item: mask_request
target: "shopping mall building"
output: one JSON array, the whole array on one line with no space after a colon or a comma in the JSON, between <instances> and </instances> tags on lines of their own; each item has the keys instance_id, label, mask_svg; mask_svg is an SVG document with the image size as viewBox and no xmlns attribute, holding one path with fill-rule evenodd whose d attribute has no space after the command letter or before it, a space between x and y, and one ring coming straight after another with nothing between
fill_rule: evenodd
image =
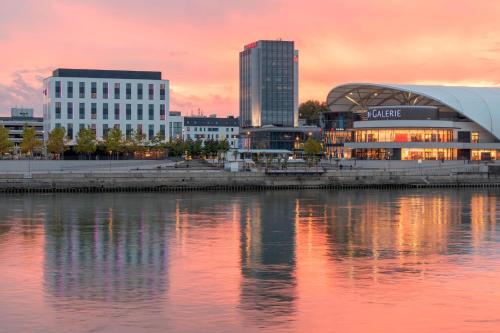
<instances>
[{"instance_id":1,"label":"shopping mall building","mask_svg":"<svg viewBox=\"0 0 500 333\"><path fill-rule=\"evenodd\" d=\"M322 116L322 126L326 155L337 158L412 160L500 160L500 88L378 84L352 83L338 86L331 90L327 97L327 103L330 110Z\"/></svg>"}]
</instances>

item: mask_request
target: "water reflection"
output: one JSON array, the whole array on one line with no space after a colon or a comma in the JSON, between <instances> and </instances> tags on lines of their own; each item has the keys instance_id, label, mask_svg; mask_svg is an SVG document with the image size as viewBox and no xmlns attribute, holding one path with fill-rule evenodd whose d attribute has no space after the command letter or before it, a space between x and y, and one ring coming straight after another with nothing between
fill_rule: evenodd
<instances>
[{"instance_id":1,"label":"water reflection","mask_svg":"<svg viewBox=\"0 0 500 333\"><path fill-rule=\"evenodd\" d=\"M248 315L249 319L260 325L267 325L267 321L280 321L282 317L290 318L294 312L295 288L295 226L294 222L295 202L286 196L277 196L270 193L264 193L258 201L253 200L244 205L241 217L241 269L242 275L240 300L242 309L252 311Z\"/></svg>"},{"instance_id":2,"label":"water reflection","mask_svg":"<svg viewBox=\"0 0 500 333\"><path fill-rule=\"evenodd\" d=\"M44 272L45 283L52 300L58 300L62 297L84 300L115 302L132 302L155 299L161 296L167 288L168 244L168 236L163 214L153 205L143 202L139 205L130 201L100 200L96 198L89 200L52 199L52 207L47 212L45 227Z\"/></svg>"},{"instance_id":3,"label":"water reflection","mask_svg":"<svg viewBox=\"0 0 500 333\"><path fill-rule=\"evenodd\" d=\"M112 329L123 331L155 331L168 329L178 331L254 331L258 329L283 330L322 330L333 325L341 330L366 331L372 324L393 331L389 319L374 314L404 309L403 299L423 299L421 303L412 303L415 310L432 317L439 312L438 325L430 321L423 322L401 313L399 319L416 330L452 329L458 332L477 327L477 320L486 320L481 326L486 331L493 326L500 299L489 297L500 290L496 277L500 270L500 240L497 223L499 190L366 191L327 191L228 193L130 194L4 196L0 202L0 319L10 331L67 331L72 323L59 320L69 316L87 330ZM450 308L451 304L459 304L464 297L479 299L471 308ZM361 309L366 316L363 326L356 316ZM55 317L58 321L57 326L49 319ZM453 282L454 288L443 288ZM22 313L24 321L17 320Z\"/></svg>"}]
</instances>

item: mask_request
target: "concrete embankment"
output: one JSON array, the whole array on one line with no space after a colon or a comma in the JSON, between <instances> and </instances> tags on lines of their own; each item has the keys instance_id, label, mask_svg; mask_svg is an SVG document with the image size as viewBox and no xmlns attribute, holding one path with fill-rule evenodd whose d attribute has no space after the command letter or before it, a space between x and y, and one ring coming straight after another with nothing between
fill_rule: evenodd
<instances>
[{"instance_id":1,"label":"concrete embankment","mask_svg":"<svg viewBox=\"0 0 500 333\"><path fill-rule=\"evenodd\" d=\"M197 190L242 190L320 188L386 188L409 187L453 187L478 186L485 187L500 186L500 171L486 166L482 166L471 169L405 170L330 170L318 173L272 174L261 172L242 172L232 173L220 170L161 170L101 172L50 172L24 173L0 173L0 192L88 192L111 191L174 191Z\"/></svg>"}]
</instances>

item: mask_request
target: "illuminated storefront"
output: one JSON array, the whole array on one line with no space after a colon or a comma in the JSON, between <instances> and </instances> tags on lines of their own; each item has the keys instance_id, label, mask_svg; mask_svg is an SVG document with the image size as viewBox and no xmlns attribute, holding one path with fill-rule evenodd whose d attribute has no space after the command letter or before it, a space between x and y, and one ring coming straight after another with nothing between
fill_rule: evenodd
<instances>
[{"instance_id":1,"label":"illuminated storefront","mask_svg":"<svg viewBox=\"0 0 500 333\"><path fill-rule=\"evenodd\" d=\"M327 102L330 112L325 113L322 124L325 153L328 156L359 159L398 160L496 160L500 147L500 88L400 85L360 84L345 84L332 89L328 95Z\"/></svg>"},{"instance_id":2,"label":"illuminated storefront","mask_svg":"<svg viewBox=\"0 0 500 333\"><path fill-rule=\"evenodd\" d=\"M449 142L453 141L453 129L377 129L375 130L359 130L355 132L355 142Z\"/></svg>"}]
</instances>

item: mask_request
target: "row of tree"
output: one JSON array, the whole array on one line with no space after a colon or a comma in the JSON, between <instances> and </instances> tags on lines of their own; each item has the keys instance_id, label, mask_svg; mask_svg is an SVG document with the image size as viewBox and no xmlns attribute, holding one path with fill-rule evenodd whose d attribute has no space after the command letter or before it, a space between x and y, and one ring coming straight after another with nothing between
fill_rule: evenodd
<instances>
[{"instance_id":1,"label":"row of tree","mask_svg":"<svg viewBox=\"0 0 500 333\"><path fill-rule=\"evenodd\" d=\"M186 141L178 140L165 143L163 135L159 133L151 139L147 141L144 134L138 131L133 131L130 135L125 137L119 128L111 128L108 132L103 141L97 141L95 131L90 128L82 128L76 137L76 143L73 149L77 153L88 158L98 150L106 152L112 157L117 157L124 154L142 154L146 152L165 152L172 156L183 156L215 158L216 156L220 157L228 151L230 147L226 140L220 141L206 140L204 146L200 140L194 141L190 140ZM51 154L54 158L59 159L68 148L66 132L64 128L59 127L53 129L48 135L46 146L47 153ZM37 138L35 129L31 127L25 127L23 131L20 147L22 153L31 156L34 150L43 148L43 142ZM12 152L14 145L12 141L9 137L9 131L4 127L0 127L0 154L3 155Z\"/></svg>"},{"instance_id":2,"label":"row of tree","mask_svg":"<svg viewBox=\"0 0 500 333\"><path fill-rule=\"evenodd\" d=\"M43 144L41 140L37 138L35 128L31 127L24 127L22 135L22 140L20 144L20 149L22 153L31 156L34 150L43 146ZM14 144L10 138L8 129L2 126L0 128L0 154L3 158L4 155L12 152Z\"/></svg>"}]
</instances>

